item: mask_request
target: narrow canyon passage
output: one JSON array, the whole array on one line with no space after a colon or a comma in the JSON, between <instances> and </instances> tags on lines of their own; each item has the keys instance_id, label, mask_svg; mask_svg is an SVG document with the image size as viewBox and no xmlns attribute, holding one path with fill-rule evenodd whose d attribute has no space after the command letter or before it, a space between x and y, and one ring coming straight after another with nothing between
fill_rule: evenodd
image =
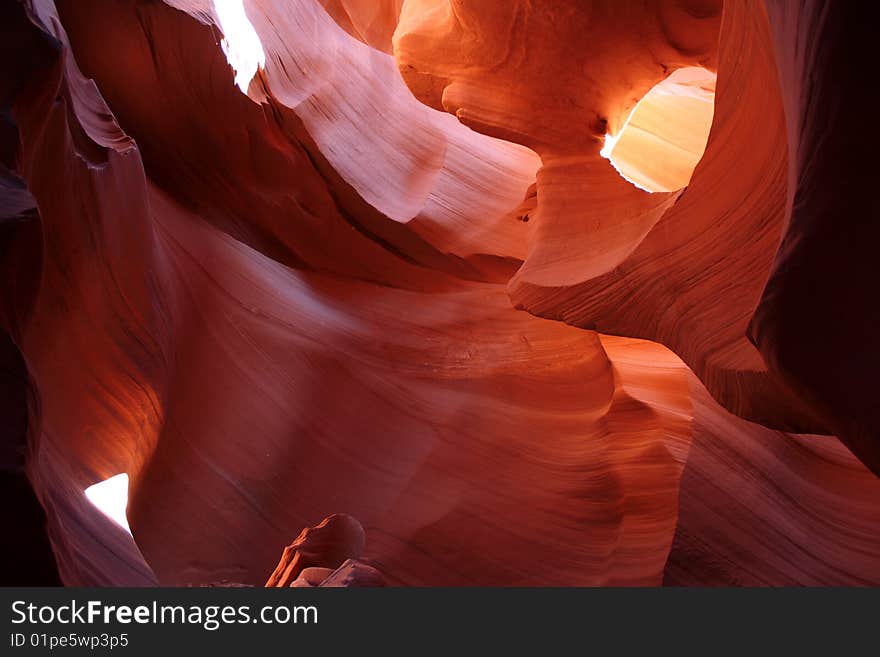
<instances>
[{"instance_id":1,"label":"narrow canyon passage","mask_svg":"<svg viewBox=\"0 0 880 657\"><path fill-rule=\"evenodd\" d=\"M28 516L35 544L50 545L55 563L39 565L66 585L341 585L494 586L711 585L880 585L880 433L871 390L878 311L860 246L832 240L822 270L811 252L830 222L845 222L811 186L825 145L812 122L841 62L822 69L823 53L796 50L797 30L818 20L833 39L858 12L817 1L791 8L770 0L613 2L493 0L30 0L6 6L1 231L3 331L24 365L7 376L23 423L7 440L24 455L4 468L41 503ZM795 330L808 305L840 311ZM849 209L871 209L854 189ZM825 346L819 324L835 323Z\"/></svg>"}]
</instances>

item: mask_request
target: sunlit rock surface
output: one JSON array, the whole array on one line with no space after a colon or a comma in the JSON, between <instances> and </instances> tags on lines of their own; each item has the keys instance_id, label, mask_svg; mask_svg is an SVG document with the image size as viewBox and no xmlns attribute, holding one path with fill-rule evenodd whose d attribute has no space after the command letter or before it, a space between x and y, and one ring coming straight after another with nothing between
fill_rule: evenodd
<instances>
[{"instance_id":1,"label":"sunlit rock surface","mask_svg":"<svg viewBox=\"0 0 880 657\"><path fill-rule=\"evenodd\" d=\"M378 585L840 585L880 583L880 429L871 384L878 367L875 232L870 160L877 138L855 131L869 122L858 64L870 39L844 38L844 27L864 24L854 3L766 1L537 2L480 0L165 0L31 0L3 5L1 222L6 419L3 472L11 495L36 500L16 521L23 545L32 545L34 579L77 585L206 585L223 582L271 586ZM83 491L122 472L130 483L111 520Z\"/></svg>"}]
</instances>

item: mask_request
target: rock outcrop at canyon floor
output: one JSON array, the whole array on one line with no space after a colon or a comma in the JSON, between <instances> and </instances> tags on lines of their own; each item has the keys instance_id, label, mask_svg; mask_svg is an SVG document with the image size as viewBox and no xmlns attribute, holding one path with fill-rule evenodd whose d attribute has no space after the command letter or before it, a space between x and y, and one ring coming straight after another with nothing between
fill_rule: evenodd
<instances>
[{"instance_id":1,"label":"rock outcrop at canyon floor","mask_svg":"<svg viewBox=\"0 0 880 657\"><path fill-rule=\"evenodd\" d=\"M880 585L880 411L873 382L880 368L875 155L879 150L862 62L872 58L870 7L828 0L654 0L636 3L607 0L26 0L1 4L3 121L0 139L0 296L4 494L15 499L8 582L80 585L205 585L218 582L281 586L426 585ZM120 473L128 473L128 532L88 502L84 489Z\"/></svg>"}]
</instances>

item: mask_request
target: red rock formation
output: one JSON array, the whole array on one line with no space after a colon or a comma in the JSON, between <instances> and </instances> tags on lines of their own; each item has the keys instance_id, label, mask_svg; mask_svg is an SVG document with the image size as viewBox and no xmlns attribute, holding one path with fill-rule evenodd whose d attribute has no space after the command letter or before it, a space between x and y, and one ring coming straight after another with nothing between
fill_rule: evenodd
<instances>
[{"instance_id":1,"label":"red rock formation","mask_svg":"<svg viewBox=\"0 0 880 657\"><path fill-rule=\"evenodd\" d=\"M319 586L335 588L362 587L381 587L385 585L384 579L380 572L368 565L350 559L320 582Z\"/></svg>"},{"instance_id":2,"label":"red rock formation","mask_svg":"<svg viewBox=\"0 0 880 657\"><path fill-rule=\"evenodd\" d=\"M856 460L839 441L823 436L785 434L747 423L719 409L698 381L692 384L695 418L692 442L681 484L678 523L663 582L674 585L775 586L877 586L878 568L876 555L880 510L877 503L877 477Z\"/></svg>"},{"instance_id":3,"label":"red rock formation","mask_svg":"<svg viewBox=\"0 0 880 657\"><path fill-rule=\"evenodd\" d=\"M290 587L295 580L300 579L315 586L350 559L360 557L364 550L365 536L363 528L357 520L347 515L333 514L314 527L304 529L293 543L285 547L280 562L266 583L266 587ZM319 571L323 571L317 581L313 582Z\"/></svg>"},{"instance_id":4,"label":"red rock formation","mask_svg":"<svg viewBox=\"0 0 880 657\"><path fill-rule=\"evenodd\" d=\"M818 428L809 411L767 372L758 354L746 338L746 328L774 252L782 220L784 151L775 142L782 132L782 107L765 89L776 80L770 52L755 45L767 34L758 4L750 8L736 2L726 11L720 47L715 119L706 151L686 192L623 261L616 261L589 272L596 274L578 285L535 285L521 271L511 284L512 300L534 312L559 317L573 324L662 341L683 357L720 401L744 417L776 426L800 429ZM729 175L735 165L738 175Z\"/></svg>"},{"instance_id":5,"label":"red rock formation","mask_svg":"<svg viewBox=\"0 0 880 657\"><path fill-rule=\"evenodd\" d=\"M379 50L390 53L392 49L392 37L398 23L400 12L405 0L322 0L321 4L337 24L359 40Z\"/></svg>"},{"instance_id":6,"label":"red rock formation","mask_svg":"<svg viewBox=\"0 0 880 657\"><path fill-rule=\"evenodd\" d=\"M817 411L828 428L837 434L874 473L880 475L880 407L872 390L880 362L880 352L872 346L880 323L880 306L877 302L877 266L872 247L880 236L877 201L873 189L876 171L875 156L878 140L876 132L861 130L869 119L876 96L855 71L872 56L877 7L815 0L791 6L777 1L768 2L775 58L780 74L788 140L788 188L783 238L749 330L769 367Z\"/></svg>"},{"instance_id":7,"label":"red rock formation","mask_svg":"<svg viewBox=\"0 0 880 657\"><path fill-rule=\"evenodd\" d=\"M242 6L256 36L243 37L228 23L220 46L221 14L212 0L137 3L93 0L32 0L13 10L21 56L3 59L4 97L14 124L2 197L3 216L30 216L6 243L2 321L28 369L16 380L32 394L27 427L29 481L47 516L49 537L62 581L79 585L262 583L293 534L327 517L288 546L270 585L450 585L877 584L880 573L880 481L832 437L780 433L838 431L862 462L876 468L865 373L839 341L812 361L801 349L817 349L818 323L785 353L793 280L785 263L821 233L807 203L817 189L801 172L820 144L795 139L812 123L789 52L793 33L810 23L756 2L653 2L536 3L432 0L245 0ZM625 181L600 153L606 133L616 136L638 99L675 69L689 65L717 71L714 117L705 152L686 189L650 194ZM129 473L129 535L88 504L82 489L119 472ZM243 94L227 62L256 37L264 57ZM856 336L877 325L863 285L851 284L852 324L839 335ZM861 386L846 407L820 376L831 371ZM791 199L793 185L804 185L804 206Z\"/></svg>"}]
</instances>

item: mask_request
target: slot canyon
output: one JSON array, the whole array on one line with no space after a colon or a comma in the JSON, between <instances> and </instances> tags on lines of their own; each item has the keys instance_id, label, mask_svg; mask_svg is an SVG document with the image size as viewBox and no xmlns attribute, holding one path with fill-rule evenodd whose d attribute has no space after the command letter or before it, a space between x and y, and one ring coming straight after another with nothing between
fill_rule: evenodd
<instances>
[{"instance_id":1,"label":"slot canyon","mask_svg":"<svg viewBox=\"0 0 880 657\"><path fill-rule=\"evenodd\" d=\"M878 10L869 3L803 0L8 0L1 2L0 319L4 584L96 586L880 586L880 289L876 97L869 73Z\"/></svg>"}]
</instances>

